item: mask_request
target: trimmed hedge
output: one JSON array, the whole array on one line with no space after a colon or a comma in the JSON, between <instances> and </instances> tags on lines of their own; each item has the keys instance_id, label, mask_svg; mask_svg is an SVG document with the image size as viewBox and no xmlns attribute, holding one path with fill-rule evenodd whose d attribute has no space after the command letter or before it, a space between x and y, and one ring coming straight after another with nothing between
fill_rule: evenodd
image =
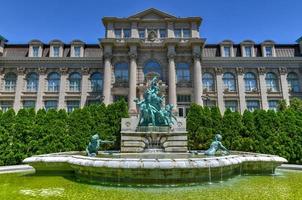
<instances>
[{"instance_id":1,"label":"trimmed hedge","mask_svg":"<svg viewBox=\"0 0 302 200\"><path fill-rule=\"evenodd\" d=\"M0 165L5 165L20 164L24 158L32 155L75 150L84 150L92 134L99 133L102 139L111 140L116 142L113 144L108 144L104 145L103 149L120 149L120 124L121 118L128 116L126 102L122 100L107 106L103 104L91 105L67 114L65 110L50 110L47 112L44 110L40 110L36 113L32 110L21 109L17 114L11 109L4 113L0 112ZM208 149L216 133L221 133L223 137L223 143L228 149L235 150L274 154L287 158L290 163L295 163L302 164L302 101L294 98L288 108L282 101L279 106L279 112L271 111L257 110L253 112L245 111L243 115L227 110L222 117L217 107L212 108L204 107L192 104L187 118L188 140L189 149Z\"/></svg>"},{"instance_id":2,"label":"trimmed hedge","mask_svg":"<svg viewBox=\"0 0 302 200\"><path fill-rule=\"evenodd\" d=\"M216 133L221 133L223 137L222 142L228 149L242 151L247 151L279 155L286 158L291 163L302 164L302 101L297 99L293 99L290 106L288 108L284 102L280 102L278 111L255 110L254 112L245 111L242 115L237 112L226 111L223 117L220 114L218 108L211 108L203 107L193 104L190 109L187 119L187 124L189 145L189 149L208 149Z\"/></svg>"},{"instance_id":3,"label":"trimmed hedge","mask_svg":"<svg viewBox=\"0 0 302 200\"><path fill-rule=\"evenodd\" d=\"M0 112L0 165L7 165L20 164L23 159L32 155L75 150L84 150L92 134L99 133L102 139L115 141L114 144L108 144L104 145L104 149L119 149L120 145L120 118L129 116L126 102L122 100L107 106L100 104L91 105L67 114L65 110L50 110L47 112L44 110L39 110L36 114L33 109L21 109L17 114L11 109L4 113Z\"/></svg>"}]
</instances>

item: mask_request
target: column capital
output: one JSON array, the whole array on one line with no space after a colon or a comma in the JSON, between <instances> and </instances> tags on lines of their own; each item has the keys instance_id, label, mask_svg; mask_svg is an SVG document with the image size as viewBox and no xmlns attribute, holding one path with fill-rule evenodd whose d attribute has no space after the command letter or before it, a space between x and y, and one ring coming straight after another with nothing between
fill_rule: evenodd
<instances>
[{"instance_id":1,"label":"column capital","mask_svg":"<svg viewBox=\"0 0 302 200\"><path fill-rule=\"evenodd\" d=\"M279 70L280 75L284 75L287 74L287 69L284 67L280 67Z\"/></svg>"},{"instance_id":2,"label":"column capital","mask_svg":"<svg viewBox=\"0 0 302 200\"><path fill-rule=\"evenodd\" d=\"M106 59L110 59L110 61L112 57L112 53L107 52L105 53L104 54L104 58Z\"/></svg>"},{"instance_id":3,"label":"column capital","mask_svg":"<svg viewBox=\"0 0 302 200\"><path fill-rule=\"evenodd\" d=\"M68 67L62 67L64 68L59 68L61 74L66 75L68 72Z\"/></svg>"},{"instance_id":4,"label":"column capital","mask_svg":"<svg viewBox=\"0 0 302 200\"><path fill-rule=\"evenodd\" d=\"M259 67L258 69L258 73L262 75L266 73L266 68L264 67Z\"/></svg>"},{"instance_id":5,"label":"column capital","mask_svg":"<svg viewBox=\"0 0 302 200\"><path fill-rule=\"evenodd\" d=\"M215 72L218 76L219 73L219 75L223 73L223 68L221 67L217 67L215 68Z\"/></svg>"},{"instance_id":6,"label":"column capital","mask_svg":"<svg viewBox=\"0 0 302 200\"><path fill-rule=\"evenodd\" d=\"M82 74L87 75L89 74L90 69L87 67L83 67L81 68Z\"/></svg>"},{"instance_id":7,"label":"column capital","mask_svg":"<svg viewBox=\"0 0 302 200\"><path fill-rule=\"evenodd\" d=\"M237 74L242 75L244 72L244 68L242 67L237 67L236 70Z\"/></svg>"},{"instance_id":8,"label":"column capital","mask_svg":"<svg viewBox=\"0 0 302 200\"><path fill-rule=\"evenodd\" d=\"M176 57L176 53L174 52L168 52L167 56L169 60L170 59L174 59Z\"/></svg>"},{"instance_id":9,"label":"column capital","mask_svg":"<svg viewBox=\"0 0 302 200\"><path fill-rule=\"evenodd\" d=\"M18 75L24 75L25 73L25 68L23 67L17 67L17 71Z\"/></svg>"},{"instance_id":10,"label":"column capital","mask_svg":"<svg viewBox=\"0 0 302 200\"><path fill-rule=\"evenodd\" d=\"M136 61L137 57L137 53L135 52L129 52L128 55L130 58L131 59L135 59Z\"/></svg>"},{"instance_id":11,"label":"column capital","mask_svg":"<svg viewBox=\"0 0 302 200\"><path fill-rule=\"evenodd\" d=\"M201 55L200 52L194 52L192 55L193 59L196 60L200 60L201 59Z\"/></svg>"}]
</instances>

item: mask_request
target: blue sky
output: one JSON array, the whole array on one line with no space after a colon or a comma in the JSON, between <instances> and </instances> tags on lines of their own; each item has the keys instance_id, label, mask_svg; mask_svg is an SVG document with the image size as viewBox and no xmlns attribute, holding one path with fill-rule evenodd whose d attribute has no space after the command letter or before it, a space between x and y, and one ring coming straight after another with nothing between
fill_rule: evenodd
<instances>
[{"instance_id":1,"label":"blue sky","mask_svg":"<svg viewBox=\"0 0 302 200\"><path fill-rule=\"evenodd\" d=\"M200 16L204 19L201 28L201 37L207 38L207 43L218 43L225 39L230 39L237 43L245 39L251 39L258 43L270 38L278 43L294 43L302 34L302 0L194 0L0 0L1 10L0 34L9 40L9 43L26 43L32 39L39 39L46 43L53 39L59 39L67 43L74 39L80 39L87 43L97 43L99 38L104 37L104 28L101 22L101 18L105 16L111 16L126 17L148 8L153 7L176 16L184 17L191 16Z\"/></svg>"}]
</instances>

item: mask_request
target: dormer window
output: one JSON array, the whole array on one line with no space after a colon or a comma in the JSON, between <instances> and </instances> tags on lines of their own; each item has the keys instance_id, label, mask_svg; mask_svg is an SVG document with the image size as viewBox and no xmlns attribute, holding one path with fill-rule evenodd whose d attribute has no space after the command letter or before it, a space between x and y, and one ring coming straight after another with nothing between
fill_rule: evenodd
<instances>
[{"instance_id":1,"label":"dormer window","mask_svg":"<svg viewBox=\"0 0 302 200\"><path fill-rule=\"evenodd\" d=\"M131 33L130 29L123 29L124 37L125 38L130 38L131 37Z\"/></svg>"},{"instance_id":2,"label":"dormer window","mask_svg":"<svg viewBox=\"0 0 302 200\"><path fill-rule=\"evenodd\" d=\"M190 38L191 36L191 30L189 29L183 29L183 38Z\"/></svg>"},{"instance_id":3,"label":"dormer window","mask_svg":"<svg viewBox=\"0 0 302 200\"><path fill-rule=\"evenodd\" d=\"M114 30L115 36L115 38L121 38L122 36L122 30L120 29L116 29Z\"/></svg>"},{"instance_id":4,"label":"dormer window","mask_svg":"<svg viewBox=\"0 0 302 200\"><path fill-rule=\"evenodd\" d=\"M245 49L245 57L252 57L252 47L250 46L246 46Z\"/></svg>"},{"instance_id":5,"label":"dormer window","mask_svg":"<svg viewBox=\"0 0 302 200\"><path fill-rule=\"evenodd\" d=\"M265 47L265 56L268 57L272 57L273 55L272 51L272 47L270 45L269 47Z\"/></svg>"},{"instance_id":6,"label":"dormer window","mask_svg":"<svg viewBox=\"0 0 302 200\"><path fill-rule=\"evenodd\" d=\"M79 46L75 46L74 49L74 57L80 57L81 55L81 47Z\"/></svg>"},{"instance_id":7,"label":"dormer window","mask_svg":"<svg viewBox=\"0 0 302 200\"><path fill-rule=\"evenodd\" d=\"M160 38L166 38L167 37L166 34L166 30L165 29L161 29L159 30L160 36Z\"/></svg>"},{"instance_id":8,"label":"dormer window","mask_svg":"<svg viewBox=\"0 0 302 200\"><path fill-rule=\"evenodd\" d=\"M53 57L59 57L60 55L60 47L56 46L54 46L53 49Z\"/></svg>"},{"instance_id":9,"label":"dormer window","mask_svg":"<svg viewBox=\"0 0 302 200\"><path fill-rule=\"evenodd\" d=\"M32 56L35 57L39 57L39 46L33 46L32 49Z\"/></svg>"},{"instance_id":10,"label":"dormer window","mask_svg":"<svg viewBox=\"0 0 302 200\"><path fill-rule=\"evenodd\" d=\"M231 57L231 47L227 46L224 47L224 52L223 56L226 57Z\"/></svg>"},{"instance_id":11,"label":"dormer window","mask_svg":"<svg viewBox=\"0 0 302 200\"><path fill-rule=\"evenodd\" d=\"M139 38L144 39L145 37L145 29L139 29Z\"/></svg>"}]
</instances>

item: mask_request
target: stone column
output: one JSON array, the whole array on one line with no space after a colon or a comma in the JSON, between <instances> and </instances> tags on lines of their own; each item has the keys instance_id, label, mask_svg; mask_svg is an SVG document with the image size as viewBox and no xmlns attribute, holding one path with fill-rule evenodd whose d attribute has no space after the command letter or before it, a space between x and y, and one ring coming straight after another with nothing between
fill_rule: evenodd
<instances>
[{"instance_id":1,"label":"stone column","mask_svg":"<svg viewBox=\"0 0 302 200\"><path fill-rule=\"evenodd\" d=\"M129 90L128 101L129 113L131 116L135 116L137 113L136 103L134 101L137 97L137 61L136 63L137 55L137 51L136 46L132 46L131 45L129 54L130 60L130 69Z\"/></svg>"},{"instance_id":2,"label":"stone column","mask_svg":"<svg viewBox=\"0 0 302 200\"><path fill-rule=\"evenodd\" d=\"M177 110L177 104L176 87L176 76L175 61L174 59L176 54L175 51L175 45L171 45L169 46L168 47L168 60L169 64L168 69L168 90L169 104L173 104L174 106L174 110Z\"/></svg>"},{"instance_id":3,"label":"stone column","mask_svg":"<svg viewBox=\"0 0 302 200\"><path fill-rule=\"evenodd\" d=\"M239 100L240 112L243 113L246 108L245 90L244 76L243 72L244 74L244 69L241 67L237 67L239 68L236 68L238 80L238 86Z\"/></svg>"},{"instance_id":4,"label":"stone column","mask_svg":"<svg viewBox=\"0 0 302 200\"><path fill-rule=\"evenodd\" d=\"M174 38L175 37L174 34L174 23L170 21L168 21L167 24L167 37L170 38Z\"/></svg>"},{"instance_id":5,"label":"stone column","mask_svg":"<svg viewBox=\"0 0 302 200\"><path fill-rule=\"evenodd\" d=\"M138 27L137 28L137 23L138 22L134 21L132 22L131 23L131 37L134 38L139 38Z\"/></svg>"},{"instance_id":6,"label":"stone column","mask_svg":"<svg viewBox=\"0 0 302 200\"><path fill-rule=\"evenodd\" d=\"M60 68L61 75L60 82L59 96L58 109L65 109L66 107L65 102L66 90L67 80L68 72L68 68L64 67L65 68Z\"/></svg>"},{"instance_id":7,"label":"stone column","mask_svg":"<svg viewBox=\"0 0 302 200\"><path fill-rule=\"evenodd\" d=\"M17 112L21 109L22 106L21 97L23 90L25 81L25 68L23 67L18 67L17 70L18 75L17 78L16 86L15 91L15 95L13 107L16 113Z\"/></svg>"},{"instance_id":8,"label":"stone column","mask_svg":"<svg viewBox=\"0 0 302 200\"><path fill-rule=\"evenodd\" d=\"M268 105L267 94L267 90L265 76L265 71L266 71L264 67L260 67L262 68L258 68L259 75L259 79L260 91L261 97L262 109L266 110L270 107Z\"/></svg>"},{"instance_id":9,"label":"stone column","mask_svg":"<svg viewBox=\"0 0 302 200\"><path fill-rule=\"evenodd\" d=\"M112 54L106 53L104 56L105 60L104 65L104 83L103 88L104 104L107 105L111 103L111 94L112 70L111 62Z\"/></svg>"},{"instance_id":10,"label":"stone column","mask_svg":"<svg viewBox=\"0 0 302 200\"><path fill-rule=\"evenodd\" d=\"M46 68L39 68L38 70L39 74L38 87L37 94L36 107L36 111L38 111L38 110L43 108L44 107L43 98L45 90L46 84L46 76L47 78L46 72Z\"/></svg>"},{"instance_id":11,"label":"stone column","mask_svg":"<svg viewBox=\"0 0 302 200\"><path fill-rule=\"evenodd\" d=\"M201 57L200 53L195 53L193 54L194 64L194 76L194 102L199 105L203 105L202 98L202 80L201 63L200 59Z\"/></svg>"},{"instance_id":12,"label":"stone column","mask_svg":"<svg viewBox=\"0 0 302 200\"><path fill-rule=\"evenodd\" d=\"M223 74L223 69L219 67L220 68L215 68L216 76L216 80L217 96L217 104L220 110L221 114L224 114L225 109L224 100L224 91Z\"/></svg>"},{"instance_id":13,"label":"stone column","mask_svg":"<svg viewBox=\"0 0 302 200\"><path fill-rule=\"evenodd\" d=\"M87 67L83 67L82 69L82 73L81 90L81 95L80 106L82 109L85 105L87 100L88 93L89 79L89 69Z\"/></svg>"},{"instance_id":14,"label":"stone column","mask_svg":"<svg viewBox=\"0 0 302 200\"><path fill-rule=\"evenodd\" d=\"M286 101L287 105L289 104L289 91L287 79L287 69L284 67L280 68L279 69L281 83L281 87L283 99Z\"/></svg>"}]
</instances>

